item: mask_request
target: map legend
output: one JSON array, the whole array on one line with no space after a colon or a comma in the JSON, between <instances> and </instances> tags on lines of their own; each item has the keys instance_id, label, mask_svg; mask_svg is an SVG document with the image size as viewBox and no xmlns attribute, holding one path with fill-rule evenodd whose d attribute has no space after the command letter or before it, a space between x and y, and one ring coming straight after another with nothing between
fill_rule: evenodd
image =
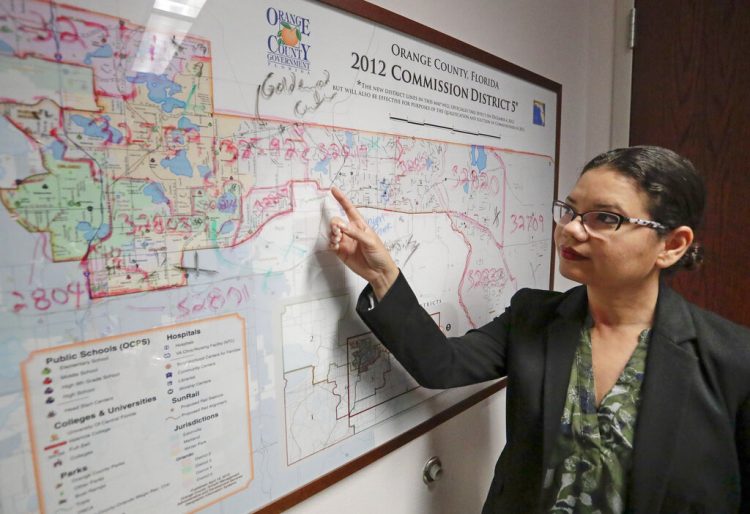
<instances>
[{"instance_id":1,"label":"map legend","mask_svg":"<svg viewBox=\"0 0 750 514\"><path fill-rule=\"evenodd\" d=\"M80 343L34 353L23 368L41 510L52 512L64 508L73 512L140 511L186 512L247 487L253 478L244 320L232 315L94 341Z\"/></svg>"}]
</instances>

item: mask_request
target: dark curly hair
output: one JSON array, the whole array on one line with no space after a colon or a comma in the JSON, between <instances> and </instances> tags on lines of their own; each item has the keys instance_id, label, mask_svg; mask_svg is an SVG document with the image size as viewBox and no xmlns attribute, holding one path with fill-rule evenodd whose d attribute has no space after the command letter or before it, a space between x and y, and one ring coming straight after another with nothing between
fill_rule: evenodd
<instances>
[{"instance_id":1,"label":"dark curly hair","mask_svg":"<svg viewBox=\"0 0 750 514\"><path fill-rule=\"evenodd\" d=\"M652 219L666 226L667 230L658 231L663 235L670 230L680 226L688 226L696 232L702 221L706 198L705 184L703 178L689 160L668 149L656 146L634 146L610 150L595 157L584 166L581 175L593 169L603 167L609 168L633 179L649 198L649 204L647 208ZM696 269L703 262L703 246L694 242L679 261L665 271L671 272L680 269Z\"/></svg>"}]
</instances>

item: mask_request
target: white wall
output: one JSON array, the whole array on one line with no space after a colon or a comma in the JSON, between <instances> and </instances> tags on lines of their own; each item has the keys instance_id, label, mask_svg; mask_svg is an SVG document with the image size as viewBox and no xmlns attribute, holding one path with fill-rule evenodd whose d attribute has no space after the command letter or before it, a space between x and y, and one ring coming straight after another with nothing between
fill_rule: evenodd
<instances>
[{"instance_id":1,"label":"white wall","mask_svg":"<svg viewBox=\"0 0 750 514\"><path fill-rule=\"evenodd\" d=\"M634 0L460 0L369 0L374 3L450 35L563 84L559 194L564 197L572 187L583 164L596 154L609 148L626 144L629 109L630 56L625 49L625 15ZM499 393L367 467L287 511L294 514L330 512L409 514L432 513L471 513L480 511L496 460L505 441L505 394ZM443 478L428 488L421 480L422 467L431 455L439 455L444 465ZM574 284L558 275L554 288L564 290Z\"/></svg>"}]
</instances>

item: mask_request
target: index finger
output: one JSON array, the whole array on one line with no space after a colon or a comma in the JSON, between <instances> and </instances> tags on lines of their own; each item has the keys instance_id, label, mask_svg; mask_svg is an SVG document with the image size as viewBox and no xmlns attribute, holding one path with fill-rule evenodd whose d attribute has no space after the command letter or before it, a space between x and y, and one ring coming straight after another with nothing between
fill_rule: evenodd
<instances>
[{"instance_id":1,"label":"index finger","mask_svg":"<svg viewBox=\"0 0 750 514\"><path fill-rule=\"evenodd\" d=\"M357 209L346 196L341 190L334 186L331 187L331 192L335 198L344 210L346 214L350 221L364 222L363 218Z\"/></svg>"}]
</instances>

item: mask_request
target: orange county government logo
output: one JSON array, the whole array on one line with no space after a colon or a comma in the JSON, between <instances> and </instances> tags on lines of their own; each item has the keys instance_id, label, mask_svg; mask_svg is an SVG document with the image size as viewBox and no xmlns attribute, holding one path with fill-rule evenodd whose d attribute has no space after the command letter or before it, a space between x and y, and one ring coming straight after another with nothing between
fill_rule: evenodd
<instances>
[{"instance_id":1,"label":"orange county government logo","mask_svg":"<svg viewBox=\"0 0 750 514\"><path fill-rule=\"evenodd\" d=\"M270 7L266 11L266 20L274 31L267 37L267 58L268 64L273 64L284 67L306 71L310 71L309 51L311 47L309 43L310 29L310 19L302 16L278 9Z\"/></svg>"}]
</instances>

